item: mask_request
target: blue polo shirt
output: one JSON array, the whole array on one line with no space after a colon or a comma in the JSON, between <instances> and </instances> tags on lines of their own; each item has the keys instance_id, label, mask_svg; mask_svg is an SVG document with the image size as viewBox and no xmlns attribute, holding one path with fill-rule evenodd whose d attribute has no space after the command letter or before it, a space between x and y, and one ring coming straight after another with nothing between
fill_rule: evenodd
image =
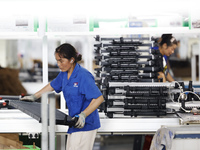
<instances>
[{"instance_id":1,"label":"blue polo shirt","mask_svg":"<svg viewBox=\"0 0 200 150\"><path fill-rule=\"evenodd\" d=\"M166 76L169 71L167 63L168 61L168 56L164 55L163 56L163 70L162 71L165 75ZM158 46L154 46L153 48L152 46L152 49L157 50L159 50L159 47Z\"/></svg>"},{"instance_id":2,"label":"blue polo shirt","mask_svg":"<svg viewBox=\"0 0 200 150\"><path fill-rule=\"evenodd\" d=\"M50 84L54 90L58 93L62 91L63 91L64 96L69 111L69 115L72 117L79 114L86 109L92 100L97 98L102 95L102 94L97 86L96 87L95 81L93 76L89 71L82 67L77 63L68 81L67 72L60 72L58 75ZM84 127L80 129L76 128L73 127L68 129L68 133L76 132L81 131L88 131L92 130L97 129L100 127L100 121L98 111L97 109L93 112L86 118Z\"/></svg>"}]
</instances>

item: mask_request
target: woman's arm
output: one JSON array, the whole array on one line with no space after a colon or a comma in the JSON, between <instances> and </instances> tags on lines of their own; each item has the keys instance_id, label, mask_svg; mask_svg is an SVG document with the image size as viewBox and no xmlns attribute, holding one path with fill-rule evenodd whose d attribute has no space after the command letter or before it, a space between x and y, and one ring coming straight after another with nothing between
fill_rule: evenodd
<instances>
[{"instance_id":1,"label":"woman's arm","mask_svg":"<svg viewBox=\"0 0 200 150\"><path fill-rule=\"evenodd\" d=\"M102 95L100 96L96 99L93 99L87 108L77 116L79 116L79 118L75 125L76 128L83 128L85 124L85 118L90 115L93 111L95 111L98 107L104 100L104 99Z\"/></svg>"},{"instance_id":2,"label":"woman's arm","mask_svg":"<svg viewBox=\"0 0 200 150\"><path fill-rule=\"evenodd\" d=\"M99 106L104 100L103 96L102 95L100 96L96 99L93 99L89 105L83 112L85 113L86 117L90 115L93 111L97 109Z\"/></svg>"},{"instance_id":3,"label":"woman's arm","mask_svg":"<svg viewBox=\"0 0 200 150\"><path fill-rule=\"evenodd\" d=\"M168 72L166 77L167 81L171 82L174 81L174 80L170 73Z\"/></svg>"},{"instance_id":4,"label":"woman's arm","mask_svg":"<svg viewBox=\"0 0 200 150\"><path fill-rule=\"evenodd\" d=\"M50 83L48 84L40 90L34 94L29 96L25 96L19 99L21 100L25 100L34 101L41 97L42 95L43 94L47 92L50 92L54 90L51 86Z\"/></svg>"},{"instance_id":5,"label":"woman's arm","mask_svg":"<svg viewBox=\"0 0 200 150\"><path fill-rule=\"evenodd\" d=\"M39 98L43 95L42 94L53 91L54 90L51 86L49 82L47 85L33 95L37 98Z\"/></svg>"}]
</instances>

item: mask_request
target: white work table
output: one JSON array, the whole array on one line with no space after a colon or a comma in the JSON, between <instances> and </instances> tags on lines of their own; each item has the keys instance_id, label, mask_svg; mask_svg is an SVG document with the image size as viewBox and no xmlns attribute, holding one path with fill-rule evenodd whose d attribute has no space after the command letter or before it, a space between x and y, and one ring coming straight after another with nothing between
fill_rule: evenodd
<instances>
[{"instance_id":1,"label":"white work table","mask_svg":"<svg viewBox=\"0 0 200 150\"><path fill-rule=\"evenodd\" d=\"M128 134L138 134L155 133L162 125L169 126L179 125L179 118L175 117L176 116L155 117L137 117L111 118L107 118L104 113L100 113L101 128L98 130L98 134L113 134L117 133ZM0 133L38 133L42 132L42 124L28 115L16 109L1 109L0 112ZM68 126L58 125L57 124L55 130L57 134L62 133L66 133Z\"/></svg>"},{"instance_id":2,"label":"white work table","mask_svg":"<svg viewBox=\"0 0 200 150\"><path fill-rule=\"evenodd\" d=\"M101 128L98 130L98 134L102 135L119 134L131 134L129 135L138 134L154 134L159 128L163 127L163 126L168 128L175 132L175 134L199 134L200 130L200 126L199 125L195 126L191 125L187 126L183 126L179 125L179 118L174 115L169 115L161 117L135 117L107 118L104 113L100 113ZM2 109L0 111L0 133L21 133L25 134L34 133L42 133L42 124L28 115L16 109L8 109L10 110L4 109L6 110ZM58 149L63 150L65 150L65 141L66 143L65 137L66 131L67 133L68 126L58 125L56 125L55 130L56 134L61 136L56 137L60 140L58 145L58 143L57 142ZM173 139L173 148L171 149L175 149L174 147L180 147L180 142L185 142L180 140L176 139L174 141ZM193 139L189 141L194 143L195 148L198 147L199 139L195 140ZM196 150L199 148L195 149Z\"/></svg>"},{"instance_id":3,"label":"white work table","mask_svg":"<svg viewBox=\"0 0 200 150\"><path fill-rule=\"evenodd\" d=\"M143 134L154 133L163 125L179 125L179 118L175 117L169 117L165 116L167 117L158 117L160 118L154 117L153 118L147 117L139 117L115 118L101 118L101 127L98 131L98 133L102 134L105 133L111 133L116 134L120 133L127 134Z\"/></svg>"}]
</instances>

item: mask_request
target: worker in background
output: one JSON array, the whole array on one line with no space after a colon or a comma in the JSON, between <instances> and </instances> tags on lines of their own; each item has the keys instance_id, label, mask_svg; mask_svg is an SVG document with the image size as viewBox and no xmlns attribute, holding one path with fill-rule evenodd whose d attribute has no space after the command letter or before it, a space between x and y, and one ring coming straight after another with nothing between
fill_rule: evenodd
<instances>
[{"instance_id":1,"label":"worker in background","mask_svg":"<svg viewBox=\"0 0 200 150\"><path fill-rule=\"evenodd\" d=\"M74 127L70 127L68 130L67 145L66 150L92 150L97 131L100 126L100 121L98 112L97 108L104 100L102 94L96 85L93 75L87 70L80 66L77 62L82 59L82 55L78 53L72 45L65 43L56 48L55 53L55 58L59 67L61 71L55 79L33 95L21 98L21 100L29 100L34 101L39 98L40 98L43 93L49 92L54 90L58 93L63 91L64 97L66 101L68 108L70 117L75 117L75 115L79 115L78 120Z\"/></svg>"},{"instance_id":2,"label":"worker in background","mask_svg":"<svg viewBox=\"0 0 200 150\"><path fill-rule=\"evenodd\" d=\"M163 57L163 70L157 73L160 75L158 75L158 79L163 79L163 82L169 81L170 82L174 81L174 80L170 73L169 72L169 62L168 57L172 54L173 54L177 46L177 42L175 38L171 35L173 34L163 34L160 40L158 47L158 49Z\"/></svg>"}]
</instances>

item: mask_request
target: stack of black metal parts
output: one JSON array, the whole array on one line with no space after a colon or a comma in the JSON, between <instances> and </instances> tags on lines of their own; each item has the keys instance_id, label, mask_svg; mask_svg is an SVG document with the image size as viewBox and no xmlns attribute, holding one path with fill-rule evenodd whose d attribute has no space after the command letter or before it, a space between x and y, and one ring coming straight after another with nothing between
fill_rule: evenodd
<instances>
[{"instance_id":1,"label":"stack of black metal parts","mask_svg":"<svg viewBox=\"0 0 200 150\"><path fill-rule=\"evenodd\" d=\"M166 115L166 101L168 97L168 90L166 87L153 85L154 84L145 84L148 83L153 83L158 82L157 76L157 72L161 71L163 66L163 60L162 56L159 51L152 49L155 43L149 39L151 38L125 38L121 37L117 38L101 38L100 36L96 36L96 40L97 44L94 45L95 49L95 57L96 63L99 67L95 69L96 77L96 83L101 90L104 96L105 102L103 106L100 109L104 111L108 117L113 117L121 115L126 116L138 116L142 115L149 116L157 116Z\"/></svg>"}]
</instances>

